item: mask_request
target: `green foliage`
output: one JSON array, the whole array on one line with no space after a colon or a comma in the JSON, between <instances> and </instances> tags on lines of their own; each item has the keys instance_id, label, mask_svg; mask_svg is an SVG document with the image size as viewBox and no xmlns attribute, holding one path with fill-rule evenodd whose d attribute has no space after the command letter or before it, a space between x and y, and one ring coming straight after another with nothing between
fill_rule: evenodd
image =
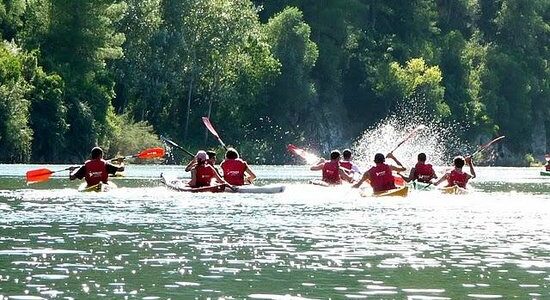
<instances>
[{"instance_id":1,"label":"green foliage","mask_svg":"<svg viewBox=\"0 0 550 300\"><path fill-rule=\"evenodd\" d=\"M25 77L27 73L27 60L32 58L24 53L13 43L0 42L0 150L0 161L11 163L28 161L31 154L32 129L28 126L29 108L29 101L26 97L31 89L29 78Z\"/></svg>"},{"instance_id":2,"label":"green foliage","mask_svg":"<svg viewBox=\"0 0 550 300\"><path fill-rule=\"evenodd\" d=\"M430 114L434 114L441 118L449 116L450 112L448 105L444 101L444 89L441 85L442 77L441 71L437 66L429 67L422 58L416 58L408 61L405 67L400 66L397 62L390 63L390 80L393 84L389 85L397 89L397 94L399 98L423 104L423 108Z\"/></svg>"},{"instance_id":3,"label":"green foliage","mask_svg":"<svg viewBox=\"0 0 550 300\"><path fill-rule=\"evenodd\" d=\"M153 129L153 127L146 122L134 122L128 114L116 115L111 111L109 114L109 121L111 129L108 134L108 144L103 144L105 152L107 157L114 157L121 154L123 156L135 154L147 148L158 146L162 144Z\"/></svg>"},{"instance_id":4,"label":"green foliage","mask_svg":"<svg viewBox=\"0 0 550 300\"><path fill-rule=\"evenodd\" d=\"M233 1L229 0L0 0L0 37L4 39L0 48L0 162L77 160L87 157L91 147L100 144L113 152L134 152L155 141L152 130L171 136L192 148L204 148L205 132L199 117L209 115L227 141L241 149L244 157L257 162L279 162L287 155L283 145L292 142L321 145L326 148L339 147L401 106L416 107L444 122L458 123L467 129L464 137L474 139L481 135L508 135L506 146L516 153L534 153L526 139L533 134L533 127L550 129L549 6L546 0L509 0L487 1L455 0L332 0ZM139 144L136 136L147 136L146 144Z\"/></svg>"}]
</instances>

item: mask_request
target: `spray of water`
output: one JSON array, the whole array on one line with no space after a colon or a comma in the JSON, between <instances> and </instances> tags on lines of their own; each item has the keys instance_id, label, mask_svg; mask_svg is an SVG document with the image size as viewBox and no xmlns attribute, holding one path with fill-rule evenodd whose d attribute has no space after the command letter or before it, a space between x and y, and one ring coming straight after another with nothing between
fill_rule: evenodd
<instances>
[{"instance_id":1,"label":"spray of water","mask_svg":"<svg viewBox=\"0 0 550 300\"><path fill-rule=\"evenodd\" d=\"M386 154L396 147L407 135L420 125L427 126L419 131L396 150L394 154L405 166L410 167L416 163L418 153L426 153L429 163L440 166L449 165L453 156L461 152L466 145L459 137L464 129L456 124L445 124L437 119L433 114L426 112L422 105L415 105L409 102L394 113L385 118L372 128L365 131L357 140L353 146L356 162L363 166L373 165L374 154L379 153Z\"/></svg>"}]
</instances>

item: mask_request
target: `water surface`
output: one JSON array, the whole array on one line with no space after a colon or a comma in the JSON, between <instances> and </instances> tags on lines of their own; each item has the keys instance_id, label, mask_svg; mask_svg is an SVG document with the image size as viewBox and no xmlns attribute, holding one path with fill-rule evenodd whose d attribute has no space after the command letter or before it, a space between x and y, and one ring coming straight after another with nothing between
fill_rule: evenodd
<instances>
[{"instance_id":1,"label":"water surface","mask_svg":"<svg viewBox=\"0 0 550 300\"><path fill-rule=\"evenodd\" d=\"M446 196L436 192L416 192L404 199L362 198L357 191L346 188L323 188L304 184L318 175L299 166L285 167L262 166L256 168L262 183L286 183L287 191L276 195L209 194L189 194L170 191L159 185L157 179L160 173L183 174L182 167L158 166L129 166L124 179L116 179L120 188L108 193L80 193L75 190L79 183L67 181L66 174L57 174L47 183L25 186L24 171L41 166L23 165L0 165L0 299L80 299L115 298L144 299L223 298L280 299L285 298L332 299L492 299L497 298L550 299L550 178L540 177L536 168L478 168L479 178L472 182L473 192L465 196ZM65 166L47 166L53 170Z\"/></svg>"}]
</instances>

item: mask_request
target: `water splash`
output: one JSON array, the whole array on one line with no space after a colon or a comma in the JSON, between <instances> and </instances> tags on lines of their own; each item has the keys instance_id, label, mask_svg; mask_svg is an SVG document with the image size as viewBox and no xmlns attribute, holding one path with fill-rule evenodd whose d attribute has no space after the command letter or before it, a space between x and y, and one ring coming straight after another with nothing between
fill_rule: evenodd
<instances>
[{"instance_id":1,"label":"water splash","mask_svg":"<svg viewBox=\"0 0 550 300\"><path fill-rule=\"evenodd\" d=\"M395 156L406 166L410 167L416 163L418 153L425 152L428 158L428 162L435 165L449 165L453 156L462 153L467 144L459 138L464 129L461 125L441 121L434 115L426 112L421 105L413 105L409 102L395 113L387 117L372 128L366 130L357 140L353 146L356 161L361 165L372 165L375 153L381 153L386 154L393 149L412 131L420 125L426 126L403 144L394 152Z\"/></svg>"}]
</instances>

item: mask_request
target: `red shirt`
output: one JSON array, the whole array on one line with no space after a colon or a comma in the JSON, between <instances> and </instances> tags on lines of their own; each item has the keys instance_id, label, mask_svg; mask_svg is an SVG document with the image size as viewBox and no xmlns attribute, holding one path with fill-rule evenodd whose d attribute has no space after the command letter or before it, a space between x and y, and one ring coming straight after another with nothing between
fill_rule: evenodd
<instances>
[{"instance_id":1,"label":"red shirt","mask_svg":"<svg viewBox=\"0 0 550 300\"><path fill-rule=\"evenodd\" d=\"M435 172L431 164L427 164L419 162L418 162L415 167L414 178L412 179L416 179L422 182L429 182L431 178L432 179Z\"/></svg>"},{"instance_id":2,"label":"red shirt","mask_svg":"<svg viewBox=\"0 0 550 300\"><path fill-rule=\"evenodd\" d=\"M228 159L223 161L220 165L223 171L224 178L229 184L234 185L244 185L245 172L248 167L247 163L240 159Z\"/></svg>"},{"instance_id":3,"label":"red shirt","mask_svg":"<svg viewBox=\"0 0 550 300\"><path fill-rule=\"evenodd\" d=\"M106 165L106 161L102 159L92 159L94 160L89 160L85 162L84 167L85 165L85 179L89 187L90 186L96 185L101 182L106 183L108 182L108 174Z\"/></svg>"},{"instance_id":4,"label":"red shirt","mask_svg":"<svg viewBox=\"0 0 550 300\"><path fill-rule=\"evenodd\" d=\"M340 161L340 166L344 168L349 171L353 170L352 169L352 163L349 161Z\"/></svg>"},{"instance_id":5,"label":"red shirt","mask_svg":"<svg viewBox=\"0 0 550 300\"><path fill-rule=\"evenodd\" d=\"M448 183L447 187L451 187L456 185L463 188L466 188L466 185L469 179L468 174L460 171L460 172L456 170L452 170L449 175L447 179Z\"/></svg>"},{"instance_id":6,"label":"red shirt","mask_svg":"<svg viewBox=\"0 0 550 300\"><path fill-rule=\"evenodd\" d=\"M546 171L550 171L550 164L547 164L545 168L546 168Z\"/></svg>"},{"instance_id":7,"label":"red shirt","mask_svg":"<svg viewBox=\"0 0 550 300\"><path fill-rule=\"evenodd\" d=\"M193 187L197 187L210 186L212 180L215 176L215 171L211 165L208 165L204 164L202 165L198 165L195 167L196 173L196 185Z\"/></svg>"},{"instance_id":8,"label":"red shirt","mask_svg":"<svg viewBox=\"0 0 550 300\"><path fill-rule=\"evenodd\" d=\"M340 171L340 165L339 161L328 161L330 162L325 162L325 163L322 170L323 181L328 183L331 184L341 184Z\"/></svg>"},{"instance_id":9,"label":"red shirt","mask_svg":"<svg viewBox=\"0 0 550 300\"><path fill-rule=\"evenodd\" d=\"M382 163L378 164L370 169L368 171L370 182L374 192L381 192L389 190L396 188L393 175L392 176L392 171L389 165Z\"/></svg>"}]
</instances>

